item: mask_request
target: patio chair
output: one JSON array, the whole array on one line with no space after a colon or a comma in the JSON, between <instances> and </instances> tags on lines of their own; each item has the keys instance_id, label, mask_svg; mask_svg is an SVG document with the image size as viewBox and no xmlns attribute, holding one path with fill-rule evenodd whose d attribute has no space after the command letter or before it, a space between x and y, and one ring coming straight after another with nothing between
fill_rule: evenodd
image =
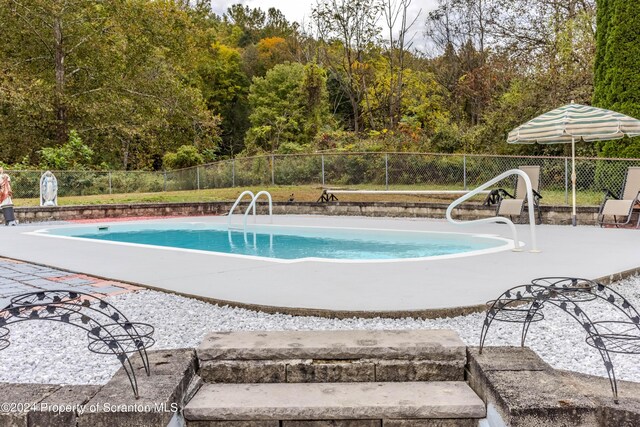
<instances>
[{"instance_id":1,"label":"patio chair","mask_svg":"<svg viewBox=\"0 0 640 427\"><path fill-rule=\"evenodd\" d=\"M498 189L499 201L496 212L496 216L509 216L510 220L514 216L519 217L519 222L523 222L523 215L527 201L527 191L524 179L518 175L515 191L513 195L504 189ZM520 166L519 169L526 173L529 177L532 184L534 206L537 212L536 224L540 224L541 220L540 200L542 197L538 191L540 182L540 166Z\"/></svg>"},{"instance_id":2,"label":"patio chair","mask_svg":"<svg viewBox=\"0 0 640 427\"><path fill-rule=\"evenodd\" d=\"M598 214L598 223L601 227L605 225L612 225L617 227L629 224L632 218L633 211L637 204L640 204L640 167L629 167L626 175L621 194L618 196L608 189L605 190L605 197ZM613 217L613 221L606 222L606 217ZM636 229L640 224L640 214L639 214ZM617 218L624 217L624 222Z\"/></svg>"}]
</instances>

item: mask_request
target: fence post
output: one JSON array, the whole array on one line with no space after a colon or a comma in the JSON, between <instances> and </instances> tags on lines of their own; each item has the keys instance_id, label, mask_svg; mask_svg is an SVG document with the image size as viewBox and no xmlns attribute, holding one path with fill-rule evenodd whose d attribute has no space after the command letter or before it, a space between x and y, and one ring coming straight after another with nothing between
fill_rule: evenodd
<instances>
[{"instance_id":1,"label":"fence post","mask_svg":"<svg viewBox=\"0 0 640 427\"><path fill-rule=\"evenodd\" d=\"M324 154L322 154L321 157L322 175L322 186L325 186L325 161Z\"/></svg>"},{"instance_id":2,"label":"fence post","mask_svg":"<svg viewBox=\"0 0 640 427\"><path fill-rule=\"evenodd\" d=\"M389 190L389 186L388 165L388 153L385 153L385 184L386 190Z\"/></svg>"},{"instance_id":3,"label":"fence post","mask_svg":"<svg viewBox=\"0 0 640 427\"><path fill-rule=\"evenodd\" d=\"M568 159L569 158L565 157L565 204L569 205L569 190L568 192L569 184L569 180L568 163Z\"/></svg>"},{"instance_id":4,"label":"fence post","mask_svg":"<svg viewBox=\"0 0 640 427\"><path fill-rule=\"evenodd\" d=\"M109 190L109 194L112 194L112 174L110 170L108 173Z\"/></svg>"},{"instance_id":5,"label":"fence post","mask_svg":"<svg viewBox=\"0 0 640 427\"><path fill-rule=\"evenodd\" d=\"M167 171L165 170L164 169L163 174L164 178L163 191L166 192L167 190Z\"/></svg>"},{"instance_id":6,"label":"fence post","mask_svg":"<svg viewBox=\"0 0 640 427\"><path fill-rule=\"evenodd\" d=\"M200 170L199 166L196 166L196 182L197 190L200 190Z\"/></svg>"},{"instance_id":7,"label":"fence post","mask_svg":"<svg viewBox=\"0 0 640 427\"><path fill-rule=\"evenodd\" d=\"M235 158L233 158L232 161L232 187L235 187Z\"/></svg>"},{"instance_id":8,"label":"fence post","mask_svg":"<svg viewBox=\"0 0 640 427\"><path fill-rule=\"evenodd\" d=\"M463 189L466 191L468 187L467 186L467 173L466 154L464 154L463 157Z\"/></svg>"},{"instance_id":9,"label":"fence post","mask_svg":"<svg viewBox=\"0 0 640 427\"><path fill-rule=\"evenodd\" d=\"M275 184L275 157L272 153L271 158L271 183L273 187Z\"/></svg>"}]
</instances>

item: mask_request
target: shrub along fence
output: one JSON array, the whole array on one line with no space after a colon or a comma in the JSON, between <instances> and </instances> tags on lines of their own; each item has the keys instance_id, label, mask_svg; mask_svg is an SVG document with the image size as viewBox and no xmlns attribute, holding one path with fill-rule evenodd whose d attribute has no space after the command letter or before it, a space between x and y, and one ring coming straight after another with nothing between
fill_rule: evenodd
<instances>
[{"instance_id":1,"label":"shrub along fence","mask_svg":"<svg viewBox=\"0 0 640 427\"><path fill-rule=\"evenodd\" d=\"M541 192L555 192L557 201L568 203L571 189L570 175L571 159L567 157L531 157L419 153L323 153L319 154L274 155L238 158L179 170L153 172L149 171L53 171L58 178L59 197L119 193L154 192L255 186L300 185L377 189L447 189L458 190L474 188L505 171L523 165L541 165ZM576 158L578 202L592 204L606 188L618 193L622 187L627 168L640 165L639 159ZM12 179L15 198L37 198L39 194L39 177L43 171L7 171ZM514 188L516 178L509 178L507 182L501 183L504 188Z\"/></svg>"}]
</instances>

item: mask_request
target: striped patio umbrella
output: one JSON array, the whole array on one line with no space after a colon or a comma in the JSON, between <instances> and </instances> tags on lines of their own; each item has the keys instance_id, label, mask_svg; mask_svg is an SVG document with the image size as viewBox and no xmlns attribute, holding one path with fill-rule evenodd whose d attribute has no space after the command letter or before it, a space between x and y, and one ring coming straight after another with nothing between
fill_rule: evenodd
<instances>
[{"instance_id":1,"label":"striped patio umbrella","mask_svg":"<svg viewBox=\"0 0 640 427\"><path fill-rule=\"evenodd\" d=\"M623 138L625 136L633 137L640 136L640 120L612 111L579 104L572 103L543 114L521 125L509 132L507 142L511 144L531 144L535 143L544 144L572 143L572 151L572 224L576 226L576 184L575 161L575 142L580 140L589 141L603 141Z\"/></svg>"}]
</instances>

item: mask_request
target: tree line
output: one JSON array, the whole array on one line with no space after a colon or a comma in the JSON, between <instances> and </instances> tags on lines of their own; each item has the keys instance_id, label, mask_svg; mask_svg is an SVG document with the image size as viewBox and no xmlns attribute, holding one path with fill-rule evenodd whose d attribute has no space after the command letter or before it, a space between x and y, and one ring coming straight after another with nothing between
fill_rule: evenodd
<instances>
[{"instance_id":1,"label":"tree line","mask_svg":"<svg viewBox=\"0 0 640 427\"><path fill-rule=\"evenodd\" d=\"M214 13L208 0L0 0L0 163L22 167L144 169L176 168L241 155L308 152L321 150L414 151L539 154L563 154L564 146L507 146L506 132L534 116L571 101L589 104L594 100L594 72L603 76L595 101L602 106L617 105L622 112L638 112L638 93L632 91L618 99L624 86L606 64L623 60L620 52L601 55L596 43L611 44L611 40L596 30L596 24L623 45L638 39L638 16L624 0L603 0L597 9L594 0L439 0L436 9L412 16L411 0L316 0L307 25L289 22L279 10L252 8L236 3L221 15ZM580 144L578 154L640 155L640 148ZM611 29L613 25L626 25L624 35ZM634 73L626 78L639 83Z\"/></svg>"}]
</instances>

